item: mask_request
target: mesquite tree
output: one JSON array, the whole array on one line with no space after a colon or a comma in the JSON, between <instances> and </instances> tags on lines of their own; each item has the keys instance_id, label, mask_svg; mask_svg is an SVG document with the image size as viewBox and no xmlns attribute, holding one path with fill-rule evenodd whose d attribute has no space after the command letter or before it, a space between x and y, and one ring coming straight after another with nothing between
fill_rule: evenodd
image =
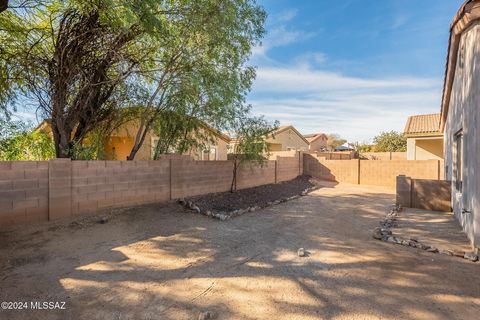
<instances>
[{"instance_id":1,"label":"mesquite tree","mask_svg":"<svg viewBox=\"0 0 480 320\"><path fill-rule=\"evenodd\" d=\"M253 69L244 66L251 48L263 34L264 11L252 0L173 0L169 1L147 0L114 1L108 0L28 0L29 5L21 7L12 5L0 15L0 108L5 110L19 101L34 103L43 117L51 118L52 128L57 157L73 157L76 149L93 130L116 115L121 108L141 105L140 127L135 140L135 145L129 158L133 159L160 110L185 110L201 107L205 119L214 124L220 122L231 108L243 100L254 76Z\"/></svg>"},{"instance_id":2,"label":"mesquite tree","mask_svg":"<svg viewBox=\"0 0 480 320\"><path fill-rule=\"evenodd\" d=\"M268 157L268 144L265 140L270 136L272 136L274 132L278 127L278 123L277 121L272 124L266 121L263 117L253 116L250 115L250 108L248 105L247 107L241 108L233 122L230 125L230 134L234 139L232 143L233 147L232 152L234 162L231 186L231 191L232 193L236 191L238 168L247 161L251 164L263 165Z\"/></svg>"},{"instance_id":3,"label":"mesquite tree","mask_svg":"<svg viewBox=\"0 0 480 320\"><path fill-rule=\"evenodd\" d=\"M246 64L252 48L260 40L264 33L265 12L252 0L212 0L210 1L194 1L181 9L187 14L176 20L177 31L181 36L175 36L158 51L156 59L157 71L148 74L147 80L151 82L149 97L145 103L134 145L128 159L133 160L156 119L163 111L173 111L181 117L193 117L218 129L224 129L225 125L242 105L255 77L255 70ZM198 136L201 132L201 126L194 126L194 134Z\"/></svg>"}]
</instances>

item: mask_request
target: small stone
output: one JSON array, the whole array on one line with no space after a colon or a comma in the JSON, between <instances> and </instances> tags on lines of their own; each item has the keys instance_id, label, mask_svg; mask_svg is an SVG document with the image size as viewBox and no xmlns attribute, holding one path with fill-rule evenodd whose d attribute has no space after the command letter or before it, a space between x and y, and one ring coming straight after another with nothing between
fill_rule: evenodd
<instances>
[{"instance_id":1,"label":"small stone","mask_svg":"<svg viewBox=\"0 0 480 320\"><path fill-rule=\"evenodd\" d=\"M301 257L305 257L305 249L303 248L299 248L297 252L298 256Z\"/></svg>"},{"instance_id":2,"label":"small stone","mask_svg":"<svg viewBox=\"0 0 480 320\"><path fill-rule=\"evenodd\" d=\"M108 217L102 217L99 221L100 224L104 224L108 222Z\"/></svg>"},{"instance_id":3,"label":"small stone","mask_svg":"<svg viewBox=\"0 0 480 320\"><path fill-rule=\"evenodd\" d=\"M250 212L254 212L256 210L255 207L249 207L248 210Z\"/></svg>"},{"instance_id":4,"label":"small stone","mask_svg":"<svg viewBox=\"0 0 480 320\"><path fill-rule=\"evenodd\" d=\"M453 253L453 257L454 256L463 258L465 256L465 252L463 251L454 251Z\"/></svg>"},{"instance_id":5,"label":"small stone","mask_svg":"<svg viewBox=\"0 0 480 320\"><path fill-rule=\"evenodd\" d=\"M392 236L389 236L386 241L388 242L395 243L396 243L396 238Z\"/></svg>"},{"instance_id":6,"label":"small stone","mask_svg":"<svg viewBox=\"0 0 480 320\"><path fill-rule=\"evenodd\" d=\"M384 228L382 228L381 231L382 235L392 235L392 231L388 229Z\"/></svg>"},{"instance_id":7,"label":"small stone","mask_svg":"<svg viewBox=\"0 0 480 320\"><path fill-rule=\"evenodd\" d=\"M188 208L191 209L192 209L194 205L192 201L187 201L186 203Z\"/></svg>"},{"instance_id":8,"label":"small stone","mask_svg":"<svg viewBox=\"0 0 480 320\"><path fill-rule=\"evenodd\" d=\"M178 199L178 203L183 206L185 206L187 204L184 198L180 198L182 199Z\"/></svg>"},{"instance_id":9,"label":"small stone","mask_svg":"<svg viewBox=\"0 0 480 320\"><path fill-rule=\"evenodd\" d=\"M207 311L205 312L203 312L199 315L198 320L205 320L214 319L215 315L213 312Z\"/></svg>"},{"instance_id":10,"label":"small stone","mask_svg":"<svg viewBox=\"0 0 480 320\"><path fill-rule=\"evenodd\" d=\"M372 233L373 238L378 239L378 240L382 239L382 235L381 228L377 227L373 230L373 235Z\"/></svg>"},{"instance_id":11,"label":"small stone","mask_svg":"<svg viewBox=\"0 0 480 320\"><path fill-rule=\"evenodd\" d=\"M473 252L465 252L464 257L464 258L469 260L473 262L475 262L479 260L479 259L478 255Z\"/></svg>"},{"instance_id":12,"label":"small stone","mask_svg":"<svg viewBox=\"0 0 480 320\"><path fill-rule=\"evenodd\" d=\"M195 205L194 204L191 208L192 210L199 214L201 213L201 211L199 207Z\"/></svg>"},{"instance_id":13,"label":"small stone","mask_svg":"<svg viewBox=\"0 0 480 320\"><path fill-rule=\"evenodd\" d=\"M438 249L434 247L430 246L426 246L428 247L425 249L427 252L435 253L438 253Z\"/></svg>"},{"instance_id":14,"label":"small stone","mask_svg":"<svg viewBox=\"0 0 480 320\"><path fill-rule=\"evenodd\" d=\"M205 215L210 216L212 216L212 212L209 210L208 209L205 213Z\"/></svg>"},{"instance_id":15,"label":"small stone","mask_svg":"<svg viewBox=\"0 0 480 320\"><path fill-rule=\"evenodd\" d=\"M453 256L453 252L452 252L448 250L444 250L440 251L440 254L446 255Z\"/></svg>"}]
</instances>

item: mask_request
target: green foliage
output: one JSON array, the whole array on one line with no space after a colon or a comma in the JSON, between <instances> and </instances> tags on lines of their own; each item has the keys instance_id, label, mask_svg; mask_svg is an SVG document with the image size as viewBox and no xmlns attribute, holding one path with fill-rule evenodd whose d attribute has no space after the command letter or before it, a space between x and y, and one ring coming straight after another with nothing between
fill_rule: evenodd
<instances>
[{"instance_id":1,"label":"green foliage","mask_svg":"<svg viewBox=\"0 0 480 320\"><path fill-rule=\"evenodd\" d=\"M374 141L373 151L378 152L405 152L407 149L407 140L402 133L394 131L384 132L374 138L373 143Z\"/></svg>"},{"instance_id":2,"label":"green foliage","mask_svg":"<svg viewBox=\"0 0 480 320\"><path fill-rule=\"evenodd\" d=\"M20 97L39 106L44 116L52 119L52 128L58 157L73 157L75 146L82 145L87 136L105 121L109 121L118 109L142 103L145 109L141 116L142 125L137 135L135 149L139 149L147 132L161 111L168 110L186 116L196 117L220 129L236 108L242 104L255 76L254 69L246 65L251 49L264 34L263 24L266 14L253 0L82 0L27 0L29 5L15 9L11 8L0 15L0 108L7 110Z\"/></svg>"},{"instance_id":3,"label":"green foliage","mask_svg":"<svg viewBox=\"0 0 480 320\"><path fill-rule=\"evenodd\" d=\"M0 119L0 160L8 161L19 160L47 160L55 157L55 152L53 142L48 134L41 132L31 131L26 124L19 122L8 121Z\"/></svg>"},{"instance_id":4,"label":"green foliage","mask_svg":"<svg viewBox=\"0 0 480 320\"><path fill-rule=\"evenodd\" d=\"M267 160L268 152L268 144L266 140L278 127L279 123L277 122L271 124L264 119L264 117L252 116L250 114L250 106L239 109L237 115L231 124L230 131L230 135L235 139L232 143L233 147L231 151L233 155L234 165L233 177L231 187L231 192L236 191L236 185L237 171L239 166L246 161L262 165Z\"/></svg>"}]
</instances>

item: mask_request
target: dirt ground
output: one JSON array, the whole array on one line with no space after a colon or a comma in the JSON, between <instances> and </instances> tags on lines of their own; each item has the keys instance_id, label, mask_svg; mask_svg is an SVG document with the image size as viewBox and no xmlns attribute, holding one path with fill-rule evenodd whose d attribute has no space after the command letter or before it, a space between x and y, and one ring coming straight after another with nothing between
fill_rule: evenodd
<instances>
[{"instance_id":1,"label":"dirt ground","mask_svg":"<svg viewBox=\"0 0 480 320\"><path fill-rule=\"evenodd\" d=\"M264 207L270 202L302 194L304 190L315 187L315 181L308 176L300 176L292 180L275 184L269 184L256 187L238 190L234 193L228 192L216 193L188 198L185 200L190 200L203 211L222 212L230 212L239 209L246 209L253 206Z\"/></svg>"},{"instance_id":2,"label":"dirt ground","mask_svg":"<svg viewBox=\"0 0 480 320\"><path fill-rule=\"evenodd\" d=\"M395 198L388 189L351 185L327 185L307 196L224 222L185 212L176 204L148 206L129 210L113 217L105 224L96 223L97 218L69 225L60 224L18 228L15 232L0 233L0 301L66 301L65 310L36 310L0 311L0 319L198 319L200 312L213 311L219 319L477 319L480 312L480 264L374 240L370 234ZM307 249L308 256L301 258L296 255L299 247Z\"/></svg>"}]
</instances>

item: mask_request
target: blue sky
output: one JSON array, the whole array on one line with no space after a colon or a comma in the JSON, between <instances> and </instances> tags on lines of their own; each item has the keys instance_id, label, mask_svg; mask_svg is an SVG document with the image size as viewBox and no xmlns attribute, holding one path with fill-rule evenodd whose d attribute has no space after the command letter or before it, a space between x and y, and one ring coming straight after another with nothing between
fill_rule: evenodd
<instances>
[{"instance_id":1,"label":"blue sky","mask_svg":"<svg viewBox=\"0 0 480 320\"><path fill-rule=\"evenodd\" d=\"M254 49L251 61L257 68L257 78L248 99L255 113L264 115L270 120L279 120L282 125L292 124L303 133L323 132L340 134L351 142L369 141L380 132L392 130L403 131L408 115L439 112L450 23L463 0L345 0L341 1L325 0L257 0L269 12L266 27L268 32L261 45Z\"/></svg>"}]
</instances>

